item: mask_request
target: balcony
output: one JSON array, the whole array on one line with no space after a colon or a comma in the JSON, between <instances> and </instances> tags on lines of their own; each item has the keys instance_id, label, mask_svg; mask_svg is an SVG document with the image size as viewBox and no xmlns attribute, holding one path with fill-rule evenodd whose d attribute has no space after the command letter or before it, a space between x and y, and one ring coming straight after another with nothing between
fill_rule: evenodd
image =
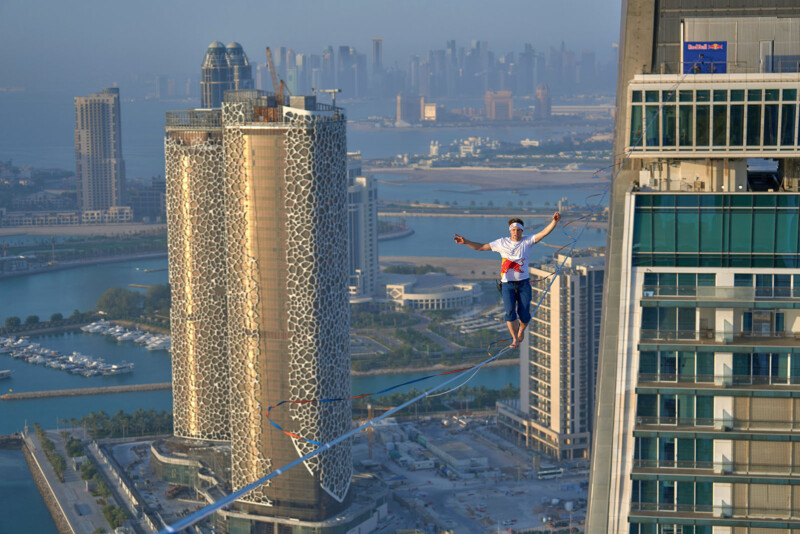
<instances>
[{"instance_id":1,"label":"balcony","mask_svg":"<svg viewBox=\"0 0 800 534\"><path fill-rule=\"evenodd\" d=\"M751 477L773 478L776 474L782 477L789 476L800 476L800 466L792 466L787 463L775 464L734 463L727 461L720 462L702 461L658 460L634 459L633 464L633 475L663 475L663 470L668 468L671 474L680 475L690 475L697 476L702 474L697 471L705 471L705 475L711 476L716 475L743 475Z\"/></svg>"},{"instance_id":2,"label":"balcony","mask_svg":"<svg viewBox=\"0 0 800 534\"><path fill-rule=\"evenodd\" d=\"M733 303L745 303L749 304L754 302L769 301L800 303L800 287L791 288L787 287L765 287L761 288L751 287L693 286L642 286L642 301L657 301L697 301Z\"/></svg>"},{"instance_id":3,"label":"balcony","mask_svg":"<svg viewBox=\"0 0 800 534\"><path fill-rule=\"evenodd\" d=\"M636 416L636 430L657 430L661 427L667 426L672 427L684 427L688 431L713 431L717 430L730 431L753 431L769 433L784 432L792 432L800 429L800 421L780 419L768 420L759 420L736 418L704 418L669 416Z\"/></svg>"},{"instance_id":4,"label":"balcony","mask_svg":"<svg viewBox=\"0 0 800 534\"><path fill-rule=\"evenodd\" d=\"M728 518L735 519L740 518L770 520L776 520L797 519L800 515L800 510L783 507L736 507L728 504L714 505L659 503L631 502L631 515L649 517L660 517L712 518ZM668 517L664 512L669 513Z\"/></svg>"},{"instance_id":5,"label":"balcony","mask_svg":"<svg viewBox=\"0 0 800 534\"><path fill-rule=\"evenodd\" d=\"M728 388L735 387L746 387L756 389L771 389L775 386L795 386L800 385L800 376L787 377L763 375L741 375L685 374L663 373L639 373L638 385L651 384L667 384L671 387L683 387L695 389L699 385L704 387L719 386Z\"/></svg>"},{"instance_id":6,"label":"balcony","mask_svg":"<svg viewBox=\"0 0 800 534\"><path fill-rule=\"evenodd\" d=\"M640 343L654 342L661 343L696 345L737 345L767 347L795 347L800 346L800 332L791 332L777 331L767 332L745 331L717 331L713 329L689 330L663 330L641 329L639 339Z\"/></svg>"}]
</instances>

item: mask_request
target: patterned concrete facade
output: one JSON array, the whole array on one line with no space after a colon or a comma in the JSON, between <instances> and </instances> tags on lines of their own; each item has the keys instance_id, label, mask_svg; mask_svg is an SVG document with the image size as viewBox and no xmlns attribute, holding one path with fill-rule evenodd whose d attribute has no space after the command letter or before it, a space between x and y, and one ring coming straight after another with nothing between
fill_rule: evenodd
<instances>
[{"instance_id":1,"label":"patterned concrete facade","mask_svg":"<svg viewBox=\"0 0 800 534\"><path fill-rule=\"evenodd\" d=\"M195 170L186 180L181 173L191 163L172 165L177 169L167 175L170 200L170 279L179 299L173 302L174 331L180 323L182 331L173 335L175 379L184 383L176 387L175 407L176 431L189 438L194 428L215 429L217 424L197 420L214 416L230 430L232 486L235 490L315 449L314 445L292 438L272 428L266 420L267 408L283 400L338 398L350 395L346 145L344 115L309 98L292 99L293 106L277 107L274 99L256 91L229 92L221 109L219 135L205 138L206 162L188 148L173 149L175 142L168 133L167 152L189 153L205 170ZM292 517L309 521L324 521L345 507L352 473L350 443L343 443L323 453L245 496L239 503L243 511L259 515ZM222 398L203 381L194 362L201 347L191 311L203 293L191 288L195 277L207 276L213 286L220 282L227 302L226 315L217 317L214 335L223 337L224 371L217 374L217 385L226 388L228 412L217 416L197 408L196 400ZM348 431L352 417L349 403L310 403L285 406L272 412L272 419L288 431L324 443ZM214 242L202 242L216 259L208 273L200 273L184 260L193 246L185 242L194 232L212 232ZM213 175L220 177L207 193L188 196L184 188ZM207 388L193 396L190 391Z\"/></svg>"},{"instance_id":2,"label":"patterned concrete facade","mask_svg":"<svg viewBox=\"0 0 800 534\"><path fill-rule=\"evenodd\" d=\"M171 324L172 336L174 420L176 436L207 440L226 440L230 438L228 367L225 325L227 313L224 271L225 259L225 241L219 238L224 232L224 195L222 139L219 110L172 115L168 119L165 149L169 246L169 276L172 292Z\"/></svg>"}]
</instances>

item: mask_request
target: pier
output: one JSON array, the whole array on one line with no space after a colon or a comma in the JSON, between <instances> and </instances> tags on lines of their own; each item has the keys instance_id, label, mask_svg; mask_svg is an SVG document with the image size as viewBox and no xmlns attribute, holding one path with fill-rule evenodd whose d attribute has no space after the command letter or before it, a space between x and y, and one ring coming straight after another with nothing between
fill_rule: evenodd
<instances>
[{"instance_id":1,"label":"pier","mask_svg":"<svg viewBox=\"0 0 800 534\"><path fill-rule=\"evenodd\" d=\"M10 393L0 395L0 400L23 400L47 398L107 394L167 390L172 388L171 382L165 383L141 384L100 387L42 391Z\"/></svg>"}]
</instances>

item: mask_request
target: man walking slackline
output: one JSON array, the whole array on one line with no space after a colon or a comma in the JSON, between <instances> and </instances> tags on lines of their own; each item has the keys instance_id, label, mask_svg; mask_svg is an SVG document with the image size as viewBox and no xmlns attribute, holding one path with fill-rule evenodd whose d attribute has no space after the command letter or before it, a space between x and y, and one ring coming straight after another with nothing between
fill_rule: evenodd
<instances>
[{"instance_id":1,"label":"man walking slackline","mask_svg":"<svg viewBox=\"0 0 800 534\"><path fill-rule=\"evenodd\" d=\"M520 218L513 218L508 221L510 237L499 238L489 243L479 243L468 240L458 234L454 234L454 241L458 244L463 244L477 251L495 251L502 255L501 277L502 286L501 291L505 309L505 317L509 331L513 337L512 348L519 346L523 339L525 330L531 318L530 310L531 292L528 270L528 261L532 246L551 233L556 226L561 217L559 213L555 212L549 224L541 231L535 234L523 237L524 223Z\"/></svg>"}]
</instances>

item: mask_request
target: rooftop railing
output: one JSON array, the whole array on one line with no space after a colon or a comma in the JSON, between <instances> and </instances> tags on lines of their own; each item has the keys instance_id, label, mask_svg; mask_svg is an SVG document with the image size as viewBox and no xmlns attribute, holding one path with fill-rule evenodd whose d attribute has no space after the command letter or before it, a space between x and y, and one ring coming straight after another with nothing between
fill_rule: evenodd
<instances>
[{"instance_id":1,"label":"rooftop railing","mask_svg":"<svg viewBox=\"0 0 800 534\"><path fill-rule=\"evenodd\" d=\"M775 58L772 63L770 72L765 72L760 64L749 63L744 61L688 61L662 62L654 66L648 74L759 74L767 74L794 73L800 72L800 62L796 59L785 59Z\"/></svg>"},{"instance_id":2,"label":"rooftop railing","mask_svg":"<svg viewBox=\"0 0 800 534\"><path fill-rule=\"evenodd\" d=\"M217 109L211 110L200 110L168 111L166 114L166 126L173 128L210 128L221 127L221 110Z\"/></svg>"}]
</instances>

